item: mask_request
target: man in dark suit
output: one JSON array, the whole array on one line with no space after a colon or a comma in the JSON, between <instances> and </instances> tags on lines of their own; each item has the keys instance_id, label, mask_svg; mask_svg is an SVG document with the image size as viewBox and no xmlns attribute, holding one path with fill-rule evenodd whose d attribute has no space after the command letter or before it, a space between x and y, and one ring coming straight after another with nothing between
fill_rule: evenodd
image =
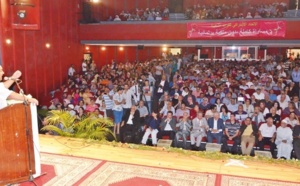
<instances>
[{"instance_id":1,"label":"man in dark suit","mask_svg":"<svg viewBox=\"0 0 300 186\"><path fill-rule=\"evenodd\" d=\"M207 139L208 143L212 143L214 138L215 139L216 139L218 144L221 144L224 128L223 120L221 119L220 118L220 114L217 112L215 112L213 117L208 119L208 123L209 129L207 135Z\"/></svg>"},{"instance_id":2,"label":"man in dark suit","mask_svg":"<svg viewBox=\"0 0 300 186\"><path fill-rule=\"evenodd\" d=\"M169 92L169 83L166 79L166 76L164 75L163 74L161 80L158 81L158 79L156 82L154 94L153 110L157 110L159 107L159 101L164 93L165 92Z\"/></svg>"},{"instance_id":3,"label":"man in dark suit","mask_svg":"<svg viewBox=\"0 0 300 186\"><path fill-rule=\"evenodd\" d=\"M132 106L130 110L126 111L122 118L121 129L120 134L121 142L133 143L135 141L134 138L136 136L136 132L137 132L140 125L140 114L138 110L137 111L136 106Z\"/></svg>"},{"instance_id":4,"label":"man in dark suit","mask_svg":"<svg viewBox=\"0 0 300 186\"><path fill-rule=\"evenodd\" d=\"M162 120L162 121L159 126L160 130L157 135L158 139L162 139L163 136L169 136L170 141L171 140L174 140L175 135L176 131L176 121L173 117L173 113L170 111L168 111L167 116L167 118Z\"/></svg>"},{"instance_id":5,"label":"man in dark suit","mask_svg":"<svg viewBox=\"0 0 300 186\"><path fill-rule=\"evenodd\" d=\"M297 126L294 126L293 132L293 136L294 140L293 141L293 145L296 157L296 158L300 160L300 125L295 125Z\"/></svg>"}]
</instances>

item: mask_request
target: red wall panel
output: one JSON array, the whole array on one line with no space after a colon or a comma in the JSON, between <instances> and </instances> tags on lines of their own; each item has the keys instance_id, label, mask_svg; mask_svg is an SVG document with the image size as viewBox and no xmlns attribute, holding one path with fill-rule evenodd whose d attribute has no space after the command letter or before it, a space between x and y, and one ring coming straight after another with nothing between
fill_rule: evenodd
<instances>
[{"instance_id":1,"label":"red wall panel","mask_svg":"<svg viewBox=\"0 0 300 186\"><path fill-rule=\"evenodd\" d=\"M15 1L10 1L12 2L10 7L12 13L11 13L13 28L20 29L38 30L40 27L40 0L26 0L28 1L20 0L13 0ZM25 13L25 17L23 18L22 19L19 15L20 12Z\"/></svg>"},{"instance_id":2,"label":"red wall panel","mask_svg":"<svg viewBox=\"0 0 300 186\"><path fill-rule=\"evenodd\" d=\"M222 58L222 47L216 47L215 56L215 57L219 59Z\"/></svg>"},{"instance_id":3,"label":"red wall panel","mask_svg":"<svg viewBox=\"0 0 300 186\"><path fill-rule=\"evenodd\" d=\"M114 0L109 1L103 2L103 6L107 7L106 8L106 10L108 17L111 16L114 18L114 17L117 13L115 10Z\"/></svg>"},{"instance_id":4,"label":"red wall panel","mask_svg":"<svg viewBox=\"0 0 300 186\"><path fill-rule=\"evenodd\" d=\"M137 1L138 0L126 0L125 4L127 5L124 7L124 10L131 12L135 10L136 9Z\"/></svg>"},{"instance_id":5,"label":"red wall panel","mask_svg":"<svg viewBox=\"0 0 300 186\"><path fill-rule=\"evenodd\" d=\"M138 48L136 47L125 47L126 51L127 51L126 56L126 61L130 62L134 62L136 60L136 56L137 52L141 51L136 49Z\"/></svg>"},{"instance_id":6,"label":"red wall panel","mask_svg":"<svg viewBox=\"0 0 300 186\"><path fill-rule=\"evenodd\" d=\"M163 23L157 24L152 23L146 24L138 24L134 23L128 24L108 24L80 25L80 40L187 40L186 22L168 23L161 22ZM300 35L298 34L298 30L300 30L300 21L292 20L288 20L287 23L286 34L286 38L269 38L266 40L281 40L283 39L287 40L300 39ZM228 39L226 38L222 40L242 40L239 38ZM250 38L243 38L243 40L254 40L256 39ZM210 38L201 40L211 40ZM119 33L122 29L122 34ZM151 32L148 31L151 30Z\"/></svg>"},{"instance_id":7,"label":"red wall panel","mask_svg":"<svg viewBox=\"0 0 300 186\"><path fill-rule=\"evenodd\" d=\"M123 52L119 50L119 46L106 47L106 50L102 50L100 46L89 46L88 53L92 53L93 59L97 63L97 67L100 67L106 64L111 64L111 61L114 60L118 63L123 63L127 62L133 63L137 61L143 62L147 60L150 60L154 58L161 57L162 55L162 47L144 47L144 49L139 50L135 47L129 46L125 46ZM201 54L207 54L209 59L214 57L218 59L222 58L222 47L202 47L201 50ZM273 48L268 46L267 51L267 55L274 55L279 53L284 54L287 48L283 48L279 49L278 47ZM192 54L198 55L198 50L194 47L182 47L182 54L189 54L194 53ZM264 50L258 50L258 58L263 60L264 56ZM215 49L215 54L213 53Z\"/></svg>"},{"instance_id":8,"label":"red wall panel","mask_svg":"<svg viewBox=\"0 0 300 186\"><path fill-rule=\"evenodd\" d=\"M138 0L137 3L137 8L142 9L146 10L144 9L149 8L150 8L149 5L150 5L148 1L149 0Z\"/></svg>"},{"instance_id":9,"label":"red wall panel","mask_svg":"<svg viewBox=\"0 0 300 186\"><path fill-rule=\"evenodd\" d=\"M9 17L13 13L9 4L9 0L2 0L0 6L1 11L0 24L0 30L2 49L2 61L6 76L10 76L14 71L19 70L22 72L22 86L25 93L29 93L43 102L44 98L48 96L50 91L59 87L66 80L67 74L67 70L70 64L74 63L77 70L80 66L80 60L82 57L81 46L78 41L78 10L77 1L45 0L40 0L40 19L40 30L33 31L29 30L17 30L12 28L12 21ZM10 45L5 43L5 39L11 39L12 43ZM49 49L45 47L46 42L52 46Z\"/></svg>"},{"instance_id":10,"label":"red wall panel","mask_svg":"<svg viewBox=\"0 0 300 186\"><path fill-rule=\"evenodd\" d=\"M107 49L103 50L102 51L102 46L88 46L90 50L85 50L84 53L91 53L94 60L98 67L100 67L106 64L111 64L112 60L114 60L118 63L123 63L128 62L133 63L137 61L143 61L150 60L156 57L158 57L162 55L162 48L160 47L144 47L144 49L138 50L137 51L137 47L128 46L124 46L123 49L125 50L121 51L119 50L119 46L114 46L104 47Z\"/></svg>"}]
</instances>

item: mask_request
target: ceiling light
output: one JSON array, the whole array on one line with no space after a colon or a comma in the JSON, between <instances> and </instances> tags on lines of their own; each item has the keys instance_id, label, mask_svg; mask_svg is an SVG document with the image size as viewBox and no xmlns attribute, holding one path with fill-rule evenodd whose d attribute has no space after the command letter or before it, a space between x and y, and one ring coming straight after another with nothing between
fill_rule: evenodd
<instances>
[{"instance_id":1,"label":"ceiling light","mask_svg":"<svg viewBox=\"0 0 300 186\"><path fill-rule=\"evenodd\" d=\"M17 14L20 19L24 19L26 16L26 11L24 10L20 10Z\"/></svg>"},{"instance_id":2,"label":"ceiling light","mask_svg":"<svg viewBox=\"0 0 300 186\"><path fill-rule=\"evenodd\" d=\"M47 43L45 44L46 48L50 48L51 47L50 43Z\"/></svg>"},{"instance_id":3,"label":"ceiling light","mask_svg":"<svg viewBox=\"0 0 300 186\"><path fill-rule=\"evenodd\" d=\"M10 39L6 39L5 43L6 41L6 44L11 44L11 40Z\"/></svg>"}]
</instances>

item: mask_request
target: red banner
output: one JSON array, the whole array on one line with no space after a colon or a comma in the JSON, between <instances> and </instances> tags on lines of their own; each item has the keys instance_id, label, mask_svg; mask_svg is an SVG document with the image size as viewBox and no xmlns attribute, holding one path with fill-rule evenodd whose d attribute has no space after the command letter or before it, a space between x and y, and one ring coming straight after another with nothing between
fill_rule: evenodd
<instances>
[{"instance_id":1,"label":"red banner","mask_svg":"<svg viewBox=\"0 0 300 186\"><path fill-rule=\"evenodd\" d=\"M201 22L187 23L187 38L193 39L194 38L215 38L248 37L256 37L265 38L272 37L270 38L277 37L285 37L286 29L286 21L272 21L254 20L256 21L245 20L243 21L237 20L235 21L214 22L206 23Z\"/></svg>"}]
</instances>

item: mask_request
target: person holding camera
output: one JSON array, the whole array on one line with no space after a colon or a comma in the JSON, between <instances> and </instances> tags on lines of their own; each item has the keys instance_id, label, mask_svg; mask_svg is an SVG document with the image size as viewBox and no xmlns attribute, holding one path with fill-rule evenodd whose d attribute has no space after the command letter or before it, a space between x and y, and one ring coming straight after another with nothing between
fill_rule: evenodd
<instances>
[{"instance_id":1,"label":"person holding camera","mask_svg":"<svg viewBox=\"0 0 300 186\"><path fill-rule=\"evenodd\" d=\"M128 84L125 84L124 86L123 95L122 93L123 99L123 103L122 105L124 112L123 111L124 114L131 109L132 105L132 97L134 97L135 96L132 91L130 91Z\"/></svg>"},{"instance_id":2,"label":"person holding camera","mask_svg":"<svg viewBox=\"0 0 300 186\"><path fill-rule=\"evenodd\" d=\"M132 81L132 85L130 89L130 90L133 94L132 95L132 104L135 105L139 102L140 98L140 92L138 83L136 81Z\"/></svg>"},{"instance_id":3,"label":"person holding camera","mask_svg":"<svg viewBox=\"0 0 300 186\"><path fill-rule=\"evenodd\" d=\"M162 96L164 93L165 92L169 92L169 83L166 79L166 76L164 75L162 75L161 81L157 81L155 92L153 106L155 107L152 109L158 109L159 104L159 100Z\"/></svg>"},{"instance_id":4,"label":"person holding camera","mask_svg":"<svg viewBox=\"0 0 300 186\"><path fill-rule=\"evenodd\" d=\"M145 80L145 83L143 87L143 99L147 104L148 108L148 112L151 113L152 111L152 98L153 86L152 88L149 84L149 81L147 80Z\"/></svg>"}]
</instances>

